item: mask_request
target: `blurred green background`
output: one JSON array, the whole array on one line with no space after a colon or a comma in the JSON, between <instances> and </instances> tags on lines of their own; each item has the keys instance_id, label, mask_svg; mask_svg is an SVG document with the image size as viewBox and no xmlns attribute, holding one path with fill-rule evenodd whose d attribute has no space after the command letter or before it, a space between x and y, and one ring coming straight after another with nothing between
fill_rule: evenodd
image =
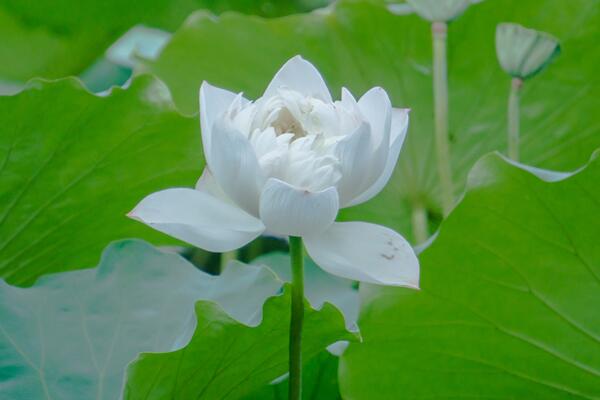
<instances>
[{"instance_id":1,"label":"blurred green background","mask_svg":"<svg viewBox=\"0 0 600 400\"><path fill-rule=\"evenodd\" d=\"M99 1L93 0L74 1L69 0L1 0L0 8L0 93L12 92L22 86L23 82L33 77L58 78L71 75L84 76L93 89L103 89L114 83L122 83L129 75L129 70L105 61L104 54L108 47L133 26L140 24L171 32L177 29L192 11L204 9L217 14L232 11L267 17L274 17L307 11L327 5L329 0L139 0L128 1L108 0Z\"/></svg>"}]
</instances>

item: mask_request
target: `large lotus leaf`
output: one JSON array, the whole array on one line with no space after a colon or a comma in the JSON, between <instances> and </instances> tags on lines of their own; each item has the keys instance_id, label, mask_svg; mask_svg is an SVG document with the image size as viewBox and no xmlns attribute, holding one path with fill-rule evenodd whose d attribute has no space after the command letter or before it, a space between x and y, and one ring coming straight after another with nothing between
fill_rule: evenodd
<instances>
[{"instance_id":1,"label":"large lotus leaf","mask_svg":"<svg viewBox=\"0 0 600 400\"><path fill-rule=\"evenodd\" d=\"M23 81L38 75L47 78L55 78L71 75L80 74L104 53L110 44L132 26L139 24L171 30L176 29L189 13L198 9L209 9L214 12L222 12L228 10L236 10L247 13L274 16L304 11L326 4L326 0L261 0L257 1L237 0L147 0L143 2L114 0L80 0L75 3L71 0L3 0L0 5L0 79Z\"/></svg>"},{"instance_id":2,"label":"large lotus leaf","mask_svg":"<svg viewBox=\"0 0 600 400\"><path fill-rule=\"evenodd\" d=\"M422 272L421 291L367 288L360 322L365 343L349 346L340 365L340 383L344 397L352 399L431 398L459 398L598 399L600 395L600 249L597 242L600 235L600 159L595 159L583 170L568 178L563 175L542 175L548 182L507 162L494 154L480 160L470 175L469 190L464 199L441 226L438 238L420 257Z\"/></svg>"},{"instance_id":3,"label":"large lotus leaf","mask_svg":"<svg viewBox=\"0 0 600 400\"><path fill-rule=\"evenodd\" d=\"M107 248L98 267L94 269L66 272L43 277L33 287L25 289L13 287L0 280L0 399L117 399L122 390L126 365L141 351L168 351L185 341L189 324L193 317L195 300L202 299L216 301L231 315L243 321L259 320L264 301L280 289L281 283L269 269L232 263L221 277L211 276L197 269L178 255L164 253L141 241L124 241L113 244Z\"/></svg>"},{"instance_id":4,"label":"large lotus leaf","mask_svg":"<svg viewBox=\"0 0 600 400\"><path fill-rule=\"evenodd\" d=\"M309 257L305 257L304 262L305 296L312 306L319 308L327 301L340 309L344 315L348 329L356 329L356 322L358 318L359 308L359 297L358 292L354 287L354 282L350 280L334 276L326 272L316 265ZM265 265L275 272L280 279L285 282L291 282L292 278L290 257L288 253L272 252L259 257L253 260L251 264L258 265Z\"/></svg>"},{"instance_id":5,"label":"large lotus leaf","mask_svg":"<svg viewBox=\"0 0 600 400\"><path fill-rule=\"evenodd\" d=\"M358 96L376 84L384 87L389 93L395 106L411 108L411 124L396 173L383 193L367 204L347 210L341 216L346 219L363 219L390 226L408 235L411 206L421 202L434 215L439 212L438 183L433 136L431 34L430 25L416 15L394 15L379 3L348 0L338 2L328 10L270 20L231 14L215 18L205 13L194 14L176 34L157 61L146 66L159 75L172 90L177 104L189 113L197 111L197 88L202 80L233 90L243 91L251 98L259 97L277 68L294 54L301 54L316 65L324 75L334 94L339 96L341 86L347 86ZM550 169L567 170L577 167L587 160L592 150L600 146L598 105L600 53L597 48L600 25L600 2L585 0L492 0L473 5L449 27L449 49L450 127L453 172L457 197L462 190L467 173L477 159L489 150L506 150L506 110L510 78L501 70L496 58L494 37L497 23L505 21L516 22L551 33L561 40L563 53L548 69L524 86L522 98L522 159L526 163Z\"/></svg>"},{"instance_id":6,"label":"large lotus leaf","mask_svg":"<svg viewBox=\"0 0 600 400\"><path fill-rule=\"evenodd\" d=\"M141 198L157 190L173 186L192 186L199 175L203 164L197 119L184 117L175 111L166 87L155 78L144 76L135 80L127 90L115 89L109 97L98 97L86 91L76 79L68 79L52 82L32 81L27 89L17 95L0 98L0 255L0 276L13 284L31 284L40 274L93 266L100 252L110 241L126 237L159 238L164 241L165 237L124 216Z\"/></svg>"},{"instance_id":7,"label":"large lotus leaf","mask_svg":"<svg viewBox=\"0 0 600 400\"><path fill-rule=\"evenodd\" d=\"M128 368L124 398L129 400L140 399L179 399L202 398L238 399L252 393L285 374L288 369L288 338L290 315L290 284L285 284L283 294L269 299L264 304L262 322L257 326L241 323L227 316L217 304L199 301L196 306L197 328L188 345L177 351L157 354L143 353ZM305 363L322 351L330 344L340 340L351 340L356 337L345 329L343 315L328 302L319 310L314 309L305 301L304 332L302 343L303 359Z\"/></svg>"}]
</instances>

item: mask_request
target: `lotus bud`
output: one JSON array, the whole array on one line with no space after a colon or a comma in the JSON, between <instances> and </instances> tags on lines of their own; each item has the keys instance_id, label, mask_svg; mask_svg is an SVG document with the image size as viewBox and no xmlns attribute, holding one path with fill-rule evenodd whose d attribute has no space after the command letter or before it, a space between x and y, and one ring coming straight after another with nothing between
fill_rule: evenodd
<instances>
[{"instance_id":1,"label":"lotus bud","mask_svg":"<svg viewBox=\"0 0 600 400\"><path fill-rule=\"evenodd\" d=\"M558 40L554 37L546 33L526 28L517 24L511 23L503 23L498 25L496 32L496 49L499 62L504 71L513 77L523 80L533 76L545 68L560 52L560 46Z\"/></svg>"},{"instance_id":2,"label":"lotus bud","mask_svg":"<svg viewBox=\"0 0 600 400\"><path fill-rule=\"evenodd\" d=\"M417 14L423 18L432 22L447 22L456 18L462 14L470 4L472 0L406 0L413 8Z\"/></svg>"}]
</instances>

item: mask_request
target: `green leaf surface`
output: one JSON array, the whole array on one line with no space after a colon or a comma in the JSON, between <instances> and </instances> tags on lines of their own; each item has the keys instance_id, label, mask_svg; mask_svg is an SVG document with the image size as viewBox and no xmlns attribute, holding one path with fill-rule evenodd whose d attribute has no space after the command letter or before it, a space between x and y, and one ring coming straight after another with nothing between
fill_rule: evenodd
<instances>
[{"instance_id":1,"label":"green leaf surface","mask_svg":"<svg viewBox=\"0 0 600 400\"><path fill-rule=\"evenodd\" d=\"M303 366L302 387L303 398L308 399L341 400L337 375L339 358L326 351L323 351ZM282 400L287 399L289 379L285 378L283 381L268 385L254 392L250 395L243 397L243 400Z\"/></svg>"},{"instance_id":2,"label":"green leaf surface","mask_svg":"<svg viewBox=\"0 0 600 400\"><path fill-rule=\"evenodd\" d=\"M128 29L138 24L170 30L176 29L192 11L199 9L208 9L217 12L231 10L267 16L275 16L305 11L326 4L326 0L261 0L257 1L239 0L147 0L143 2L114 0L80 0L75 4L70 0L3 0L0 5L0 77L8 80L25 81L33 77L57 78L69 75L79 75L96 60L101 57L104 51Z\"/></svg>"},{"instance_id":3,"label":"green leaf surface","mask_svg":"<svg viewBox=\"0 0 600 400\"><path fill-rule=\"evenodd\" d=\"M344 399L430 398L557 399L599 399L600 392L600 249L598 245L600 205L600 159L596 158L583 170L570 177L546 174L547 182L507 162L498 155L487 155L476 165L469 178L469 190L464 199L441 226L438 238L420 256L422 276L420 292L398 289L367 288L359 322L365 343L350 346L343 357L340 366L340 383Z\"/></svg>"},{"instance_id":4,"label":"green leaf surface","mask_svg":"<svg viewBox=\"0 0 600 400\"><path fill-rule=\"evenodd\" d=\"M117 399L122 391L125 366L142 351L169 351L186 341L190 321L194 321L193 316L195 300L202 299L216 301L231 315L244 321L253 321L259 318L265 299L278 291L282 284L268 269L236 263L230 265L222 276L215 277L198 270L178 255L164 253L141 241L123 241L108 246L97 269L67 272L43 277L33 287L25 289L13 287L0 280L0 399Z\"/></svg>"},{"instance_id":5,"label":"green leaf surface","mask_svg":"<svg viewBox=\"0 0 600 400\"><path fill-rule=\"evenodd\" d=\"M232 319L215 303L201 301L196 304L197 327L192 339L184 348L170 353L152 354L143 353L128 368L124 398L128 400L141 399L187 399L194 398L215 399L238 399L259 389L288 371L288 338L290 314L290 284L285 284L283 294L267 300L263 308L263 319L259 326L246 325ZM304 330L302 345L303 359L305 363L331 343L341 340L352 340L356 337L344 329L343 315L328 302L318 312L305 303Z\"/></svg>"},{"instance_id":6,"label":"green leaf surface","mask_svg":"<svg viewBox=\"0 0 600 400\"><path fill-rule=\"evenodd\" d=\"M359 297L358 292L354 287L353 281L335 276L326 272L316 265L309 257L305 256L304 262L305 296L312 306L316 308L322 307L325 302L329 302L339 308L344 315L348 329L357 329L356 323L358 318L359 308ZM292 282L290 255L287 253L274 252L263 255L251 261L253 265L265 265L277 274L280 279L285 282Z\"/></svg>"},{"instance_id":7,"label":"green leaf surface","mask_svg":"<svg viewBox=\"0 0 600 400\"><path fill-rule=\"evenodd\" d=\"M169 239L124 216L144 197L157 190L175 186L192 186L200 173L203 163L197 119L184 117L175 111L166 87L155 78L143 76L135 79L128 90L115 89L109 97L98 97L86 91L76 79L68 79L51 82L33 80L26 90L14 96L0 97L0 239L0 275L10 283L22 285L31 284L39 276L46 273L93 266L100 252L110 241L127 237L140 237L166 243Z\"/></svg>"},{"instance_id":8,"label":"green leaf surface","mask_svg":"<svg viewBox=\"0 0 600 400\"><path fill-rule=\"evenodd\" d=\"M357 96L377 85L385 87L397 107L411 107L411 124L395 175L384 191L370 203L343 211L342 218L364 220L386 225L408 235L411 209L415 203L422 203L435 218L440 209L433 132L431 33L429 24L415 15L395 15L376 2L345 0L324 11L269 20L227 13L217 19L205 13L195 13L175 35L157 61L150 63L145 67L159 75L173 91L176 103L186 112L197 112L197 87L203 79L221 87L244 92L250 99L260 96L274 73L290 57L300 54L314 63L324 75L334 95L338 97L342 86L349 87ZM497 64L494 41L496 25L504 21L516 22L551 33L561 40L563 53L548 69L525 85L522 95L522 159L525 163L549 169L568 170L581 165L600 144L600 120L596 93L600 92L600 76L597 72L600 56L597 47L600 24L600 2L585 0L493 0L473 5L449 27L450 132L453 172L457 197L462 191L467 173L478 158L490 150L506 150L506 110L510 79Z\"/></svg>"}]
</instances>

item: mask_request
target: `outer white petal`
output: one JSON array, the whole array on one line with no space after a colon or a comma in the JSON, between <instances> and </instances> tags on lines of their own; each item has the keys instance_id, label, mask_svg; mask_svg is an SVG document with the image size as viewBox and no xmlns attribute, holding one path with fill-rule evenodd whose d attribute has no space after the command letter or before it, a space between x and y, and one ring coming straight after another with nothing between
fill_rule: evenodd
<instances>
[{"instance_id":1,"label":"outer white petal","mask_svg":"<svg viewBox=\"0 0 600 400\"><path fill-rule=\"evenodd\" d=\"M365 119L370 124L373 137L373 147L378 149L381 144L389 143L391 123L391 113L392 107L388 96L384 89L378 87L374 87L365 93L359 100L357 104Z\"/></svg>"},{"instance_id":2,"label":"outer white petal","mask_svg":"<svg viewBox=\"0 0 600 400\"><path fill-rule=\"evenodd\" d=\"M328 228L336 218L339 207L338 193L335 188L331 187L319 192L312 192L292 186L287 183L275 178L270 178L265 185L260 198L260 217L268 231L284 235L301 236L318 233Z\"/></svg>"},{"instance_id":3,"label":"outer white petal","mask_svg":"<svg viewBox=\"0 0 600 400\"><path fill-rule=\"evenodd\" d=\"M276 74L268 86L262 98L269 98L276 94L278 89L285 88L299 92L307 96L315 97L327 102L333 102L330 93L319 71L309 62L303 59L301 56L297 55L286 62Z\"/></svg>"},{"instance_id":4,"label":"outer white petal","mask_svg":"<svg viewBox=\"0 0 600 400\"><path fill-rule=\"evenodd\" d=\"M307 250L312 259L322 268L329 273L346 278L369 283L417 288L419 284L419 262L411 246L404 238L394 231L379 225L360 222L343 222L333 224L326 230L317 235L305 236L304 241Z\"/></svg>"},{"instance_id":5,"label":"outer white petal","mask_svg":"<svg viewBox=\"0 0 600 400\"><path fill-rule=\"evenodd\" d=\"M368 176L366 185L363 190L369 187L376 181L383 171L385 167L389 151L390 141L391 115L391 104L386 92L382 88L376 87L370 90L361 97L358 102L358 107L363 118L369 123L371 130L371 137L370 150L371 156L368 164L363 166L368 172Z\"/></svg>"},{"instance_id":6,"label":"outer white petal","mask_svg":"<svg viewBox=\"0 0 600 400\"><path fill-rule=\"evenodd\" d=\"M211 85L203 80L199 93L200 113L200 120L203 145L205 156L208 162L210 156L211 140L211 131L215 120L226 112L237 96L237 94ZM248 102L244 98L243 102Z\"/></svg>"},{"instance_id":7,"label":"outer white petal","mask_svg":"<svg viewBox=\"0 0 600 400\"><path fill-rule=\"evenodd\" d=\"M265 180L264 175L252 146L246 137L245 137L223 118L219 118L215 121L212 131L212 145L210 149L211 159L209 165L212 173L219 187L240 207L254 216L258 216L258 209L260 193Z\"/></svg>"},{"instance_id":8,"label":"outer white petal","mask_svg":"<svg viewBox=\"0 0 600 400\"><path fill-rule=\"evenodd\" d=\"M264 226L261 221L233 205L218 199L204 192L186 188L174 188L154 193L143 199L127 216L140 221L162 232L198 247L215 252L222 252L236 249L250 242L264 231Z\"/></svg>"},{"instance_id":9,"label":"outer white petal","mask_svg":"<svg viewBox=\"0 0 600 400\"><path fill-rule=\"evenodd\" d=\"M335 154L340 162L340 166L342 177L337 186L342 207L348 202L356 197L368 188L369 169L367 168L373 155L370 149L370 143L371 137L369 124L363 123L357 130L336 143Z\"/></svg>"},{"instance_id":10,"label":"outer white petal","mask_svg":"<svg viewBox=\"0 0 600 400\"><path fill-rule=\"evenodd\" d=\"M395 167L405 138L409 123L409 109L398 109L394 108L392 111L391 136L391 140L390 149L386 160L386 164L382 172L372 185L365 191L353 199L343 206L348 207L368 201L380 192L390 179Z\"/></svg>"}]
</instances>

